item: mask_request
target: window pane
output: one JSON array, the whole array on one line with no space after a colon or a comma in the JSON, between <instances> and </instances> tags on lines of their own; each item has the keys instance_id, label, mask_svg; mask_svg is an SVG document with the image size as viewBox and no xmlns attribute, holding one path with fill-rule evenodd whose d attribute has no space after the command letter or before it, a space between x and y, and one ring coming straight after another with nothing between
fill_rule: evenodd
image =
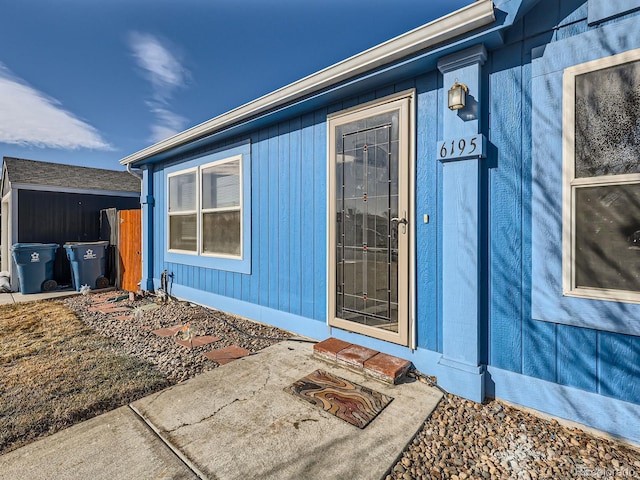
<instances>
[{"instance_id":1,"label":"window pane","mask_svg":"<svg viewBox=\"0 0 640 480\"><path fill-rule=\"evenodd\" d=\"M197 239L196 214L190 215L175 215L169 216L170 227L169 242L170 243L169 248L174 249L192 251L196 251Z\"/></svg>"},{"instance_id":2,"label":"window pane","mask_svg":"<svg viewBox=\"0 0 640 480\"><path fill-rule=\"evenodd\" d=\"M633 291L640 291L640 184L607 186L577 188L575 192L576 231L575 236L575 277L576 287L591 287Z\"/></svg>"},{"instance_id":3,"label":"window pane","mask_svg":"<svg viewBox=\"0 0 640 480\"><path fill-rule=\"evenodd\" d=\"M216 208L233 207L240 206L240 160L234 160L209 167L202 170L202 209Z\"/></svg>"},{"instance_id":4,"label":"window pane","mask_svg":"<svg viewBox=\"0 0 640 480\"><path fill-rule=\"evenodd\" d=\"M395 131L396 139L392 138L394 131L393 125L398 123L398 110L336 127L336 132L348 132L341 137L342 153L336 154L336 211L337 215L336 292L336 316L346 320L383 329L390 332L398 332L397 313L398 292L397 277L397 238L394 245L388 244L394 228L397 233L397 223L390 225L389 217L394 199L390 194L394 189L390 184L390 162L398 162L398 155L389 154L393 143L397 143L397 127ZM394 212L398 211L396 194Z\"/></svg>"},{"instance_id":5,"label":"window pane","mask_svg":"<svg viewBox=\"0 0 640 480\"><path fill-rule=\"evenodd\" d=\"M640 62L632 62L575 76L575 177L586 177L633 173L640 173L640 115Z\"/></svg>"},{"instance_id":6,"label":"window pane","mask_svg":"<svg viewBox=\"0 0 640 480\"><path fill-rule=\"evenodd\" d=\"M374 127L378 127L391 124L395 127L397 127L399 115L399 111L395 109L395 111L378 115L373 117L366 118L366 127L369 128Z\"/></svg>"},{"instance_id":7,"label":"window pane","mask_svg":"<svg viewBox=\"0 0 640 480\"><path fill-rule=\"evenodd\" d=\"M237 256L241 255L241 243L240 239L241 211L210 212L203 214L203 224L202 228L203 236L203 253L233 255Z\"/></svg>"},{"instance_id":8,"label":"window pane","mask_svg":"<svg viewBox=\"0 0 640 480\"><path fill-rule=\"evenodd\" d=\"M196 171L169 177L169 212L191 211L196 210Z\"/></svg>"}]
</instances>

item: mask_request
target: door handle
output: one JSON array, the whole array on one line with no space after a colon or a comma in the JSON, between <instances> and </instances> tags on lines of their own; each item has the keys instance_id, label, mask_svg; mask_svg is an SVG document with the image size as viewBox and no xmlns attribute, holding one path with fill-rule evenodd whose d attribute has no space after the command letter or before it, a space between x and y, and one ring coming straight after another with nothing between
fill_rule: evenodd
<instances>
[{"instance_id":1,"label":"door handle","mask_svg":"<svg viewBox=\"0 0 640 480\"><path fill-rule=\"evenodd\" d=\"M406 233L406 225L408 224L408 220L404 217L406 217L406 212L404 212L404 214L405 216L401 218L397 217L394 217L389 220L392 222L397 222L398 224L402 224L402 233Z\"/></svg>"}]
</instances>

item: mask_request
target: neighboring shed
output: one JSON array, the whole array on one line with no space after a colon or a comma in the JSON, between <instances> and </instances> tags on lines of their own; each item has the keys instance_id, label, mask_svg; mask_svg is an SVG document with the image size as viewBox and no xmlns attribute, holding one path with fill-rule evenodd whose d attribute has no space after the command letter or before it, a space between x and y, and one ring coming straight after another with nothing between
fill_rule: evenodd
<instances>
[{"instance_id":1,"label":"neighboring shed","mask_svg":"<svg viewBox=\"0 0 640 480\"><path fill-rule=\"evenodd\" d=\"M493 396L602 429L640 443L640 133L640 0L481 0L120 160L143 171L143 289L156 289L166 271L176 296L233 312L319 339L331 336L407 359L450 392L478 401ZM464 104L455 98L466 89Z\"/></svg>"},{"instance_id":2,"label":"neighboring shed","mask_svg":"<svg viewBox=\"0 0 640 480\"><path fill-rule=\"evenodd\" d=\"M1 184L2 211L1 238L1 270L11 272L12 287L16 290L18 285L15 265L11 260L11 245L19 242L56 243L61 244L73 241L97 241L100 236L100 211L107 208L126 209L140 209L140 180L126 172L14 158L4 156ZM70 266L62 246L57 252L53 276L60 284L71 283Z\"/></svg>"}]
</instances>

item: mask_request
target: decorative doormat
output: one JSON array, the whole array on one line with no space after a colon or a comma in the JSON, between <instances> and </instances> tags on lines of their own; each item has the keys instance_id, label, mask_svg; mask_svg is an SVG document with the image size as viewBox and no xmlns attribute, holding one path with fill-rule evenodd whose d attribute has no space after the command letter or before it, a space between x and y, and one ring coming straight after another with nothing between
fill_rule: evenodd
<instances>
[{"instance_id":1,"label":"decorative doormat","mask_svg":"<svg viewBox=\"0 0 640 480\"><path fill-rule=\"evenodd\" d=\"M284 390L296 396L317 406L351 424L363 429L392 401L392 397L333 375L323 370L316 370L285 388Z\"/></svg>"}]
</instances>

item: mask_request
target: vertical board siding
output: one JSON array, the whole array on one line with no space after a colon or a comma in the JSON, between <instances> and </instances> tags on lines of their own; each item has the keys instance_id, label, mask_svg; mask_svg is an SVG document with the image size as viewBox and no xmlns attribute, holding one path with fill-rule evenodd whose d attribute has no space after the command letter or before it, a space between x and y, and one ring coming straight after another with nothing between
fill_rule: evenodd
<instances>
[{"instance_id":1,"label":"vertical board siding","mask_svg":"<svg viewBox=\"0 0 640 480\"><path fill-rule=\"evenodd\" d=\"M269 270L268 277L268 306L277 310L279 302L278 296L279 290L278 277L278 273L281 262L279 256L279 248L278 225L279 219L278 204L279 198L278 194L279 188L279 182L278 171L279 167L278 156L279 151L278 146L279 139L278 134L278 127L276 125L269 128L268 153L268 158L266 163L269 169L268 182L268 204L269 210L268 217L269 221L268 228L268 238L262 237L261 241L268 241ZM259 179L264 182L264 178Z\"/></svg>"},{"instance_id":2,"label":"vertical board siding","mask_svg":"<svg viewBox=\"0 0 640 480\"><path fill-rule=\"evenodd\" d=\"M297 315L301 315L302 271L301 214L305 209L301 202L301 184L303 168L301 134L302 125L300 117L291 121L290 125L289 148L290 169L289 176L289 215L287 232L289 236L290 251L288 256L290 281L289 282L289 311Z\"/></svg>"},{"instance_id":3,"label":"vertical board siding","mask_svg":"<svg viewBox=\"0 0 640 480\"><path fill-rule=\"evenodd\" d=\"M524 18L524 31L519 42L513 29L509 34L511 45L492 54L489 78L491 104L490 125L490 142L498 153L497 164L491 166L489 187L490 257L489 364L529 376L635 403L640 403L640 337L635 337L533 320L531 315L532 215L532 188L536 172L532 172L532 104L548 101L549 92L533 90L530 50L537 46L581 33L587 28L584 21L564 26L551 38L554 26L565 24L567 19L578 21L584 17L584 8L576 10L550 2L542 2ZM549 198L550 208L559 209L561 198ZM560 89L560 82L556 82L551 88ZM556 108L550 104L543 108Z\"/></svg>"},{"instance_id":4,"label":"vertical board siding","mask_svg":"<svg viewBox=\"0 0 640 480\"><path fill-rule=\"evenodd\" d=\"M235 287L235 275L238 275L234 272L224 272L225 288L225 295L230 298L237 298Z\"/></svg>"},{"instance_id":5,"label":"vertical board siding","mask_svg":"<svg viewBox=\"0 0 640 480\"><path fill-rule=\"evenodd\" d=\"M434 351L443 351L437 347L441 331L438 320L438 285L437 262L438 230L437 193L438 164L433 149L438 140L439 99L438 94L438 75L434 72L420 77L415 82L417 93L416 120L416 154L415 195L416 209L414 219L415 223L416 289L417 344L421 347ZM429 215L429 223L424 223L424 214Z\"/></svg>"},{"instance_id":6,"label":"vertical board siding","mask_svg":"<svg viewBox=\"0 0 640 480\"><path fill-rule=\"evenodd\" d=\"M260 304L259 260L262 246L262 242L257 241L261 236L261 228L263 209L261 199L261 186L259 181L261 169L261 164L259 156L259 137L257 134L251 148L252 164L251 176L252 200L252 205L251 234L253 238L251 256L252 260L251 275L246 276L249 286L249 294L248 301L254 304Z\"/></svg>"},{"instance_id":7,"label":"vertical board siding","mask_svg":"<svg viewBox=\"0 0 640 480\"><path fill-rule=\"evenodd\" d=\"M326 320L327 222L327 114L364 103L390 94L418 86L415 79L410 79L399 84L386 86L339 103L255 132L251 135L252 175L252 261L251 274L241 274L163 262L162 256L166 248L164 231L166 227L165 178L161 167L156 172L156 195L159 199L155 215L154 234L163 241L156 243L156 277L165 269L174 273L176 283L322 321ZM438 97L438 75L434 72L428 75L422 86L428 95L426 110L420 113L426 124L420 121L417 128L426 139L421 150L428 166L421 175L421 188L426 200L425 209L431 209L432 218L436 218L437 192L435 184L436 164L428 161L433 155L427 143L437 141L437 121L429 112L437 111ZM437 297L433 290L422 295L418 290L417 297L425 299L427 328L421 328L420 339L435 348L438 343ZM428 267L423 273L427 282L435 289L436 233L435 222L430 227L426 254Z\"/></svg>"},{"instance_id":8,"label":"vertical board siding","mask_svg":"<svg viewBox=\"0 0 640 480\"><path fill-rule=\"evenodd\" d=\"M531 319L524 319L523 323L522 362L522 373L526 375L553 382L557 381L556 362L557 357L556 350L556 325L551 323L543 322Z\"/></svg>"},{"instance_id":9,"label":"vertical board siding","mask_svg":"<svg viewBox=\"0 0 640 480\"><path fill-rule=\"evenodd\" d=\"M521 44L517 43L492 54L492 73L489 80L490 116L490 141L497 146L497 159L490 158L489 181L489 242L491 254L489 260L490 279L489 284L489 316L490 320L489 353L490 363L495 366L521 373L522 261L522 224L521 215L522 193L522 144L520 136L522 121L521 99L523 94Z\"/></svg>"},{"instance_id":10,"label":"vertical board siding","mask_svg":"<svg viewBox=\"0 0 640 480\"><path fill-rule=\"evenodd\" d=\"M166 250L166 240L164 230L166 227L166 188L164 177L164 171L160 168L156 168L153 173L154 204L153 219L153 244L154 252L153 256L154 266L154 276L159 279L162 270L166 268L164 261L164 253Z\"/></svg>"},{"instance_id":11,"label":"vertical board siding","mask_svg":"<svg viewBox=\"0 0 640 480\"><path fill-rule=\"evenodd\" d=\"M261 130L250 136L252 144L252 217L251 221L252 249L252 274L242 274L168 262L164 262L163 255L166 250L166 189L164 171L160 167L156 172L155 192L158 202L154 214L154 235L157 240L155 252L155 274L157 279L165 268L174 275L174 283L198 289L323 321L326 316L326 154L326 119L327 111L323 109Z\"/></svg>"},{"instance_id":12,"label":"vertical board siding","mask_svg":"<svg viewBox=\"0 0 640 480\"><path fill-rule=\"evenodd\" d=\"M443 201L441 193L443 188L443 162L437 160L436 165L436 204L437 212L436 219L438 232L442 232L444 215L443 212ZM437 291L437 326L438 330L437 345L437 351L442 352L444 351L443 320L442 281L440 281ZM440 274L443 270L443 249L442 242L438 241L436 253L437 254L436 265L436 270L438 273L438 279L441 280ZM444 105L444 97L447 93L444 88L442 76L438 74L438 82L437 105ZM443 120L439 117L438 132L443 132ZM437 139L441 139L440 133Z\"/></svg>"},{"instance_id":13,"label":"vertical board siding","mask_svg":"<svg viewBox=\"0 0 640 480\"><path fill-rule=\"evenodd\" d=\"M557 380L560 384L574 387L593 392L597 391L597 370L595 361L597 354L597 331L564 325L557 325L557 350L558 354L557 367Z\"/></svg>"},{"instance_id":14,"label":"vertical board siding","mask_svg":"<svg viewBox=\"0 0 640 480\"><path fill-rule=\"evenodd\" d=\"M218 272L213 270L209 270L208 275L208 276L210 280L210 289L209 291L213 293L218 293Z\"/></svg>"},{"instance_id":15,"label":"vertical board siding","mask_svg":"<svg viewBox=\"0 0 640 480\"><path fill-rule=\"evenodd\" d=\"M278 174L279 178L278 189L278 221L275 227L279 230L274 237L278 239L278 246L281 257L281 261L278 271L278 284L279 288L278 303L278 309L286 312L290 311L290 278L291 274L289 266L289 257L292 253L290 246L291 225L290 224L290 155L289 128L288 123L281 123L279 127L278 164Z\"/></svg>"},{"instance_id":16,"label":"vertical board siding","mask_svg":"<svg viewBox=\"0 0 640 480\"><path fill-rule=\"evenodd\" d=\"M198 271L198 284L199 288L203 289L203 286L206 286L206 279L207 269L203 268L199 268Z\"/></svg>"},{"instance_id":17,"label":"vertical board siding","mask_svg":"<svg viewBox=\"0 0 640 480\"><path fill-rule=\"evenodd\" d=\"M598 366L599 393L633 403L640 403L640 359L640 337L636 337L604 332L599 332L597 345L599 353Z\"/></svg>"},{"instance_id":18,"label":"vertical board siding","mask_svg":"<svg viewBox=\"0 0 640 480\"><path fill-rule=\"evenodd\" d=\"M313 282L314 314L312 318L322 321L326 320L326 298L327 283L326 279L327 263L326 247L327 248L327 156L327 127L326 120L328 111L323 109L315 112L314 132L313 165L314 186L313 205L314 230L313 247L314 271L318 273Z\"/></svg>"},{"instance_id":19,"label":"vertical board siding","mask_svg":"<svg viewBox=\"0 0 640 480\"><path fill-rule=\"evenodd\" d=\"M186 265L180 264L178 270L178 278L175 280L180 283L189 287L192 287L192 283L190 278L190 274L192 267Z\"/></svg>"},{"instance_id":20,"label":"vertical board siding","mask_svg":"<svg viewBox=\"0 0 640 480\"><path fill-rule=\"evenodd\" d=\"M522 128L521 142L522 160L522 194L521 217L522 241L522 268L521 277L522 287L521 318L528 319L532 318L531 300L532 242L531 206L532 202L532 128ZM521 77L522 87L521 93L522 97L522 112L521 117L523 124L531 118L532 112L531 89L532 85L531 74L531 46L524 42L522 52L522 73ZM524 321L521 325L520 343L520 353L522 359L524 350ZM521 359L520 366L522 374L524 360Z\"/></svg>"},{"instance_id":21,"label":"vertical board siding","mask_svg":"<svg viewBox=\"0 0 640 480\"><path fill-rule=\"evenodd\" d=\"M268 141L269 133L266 129L259 132L259 139L257 147L257 155L253 161L260 164L259 178L251 180L259 183L260 209L260 225L259 229L260 237L255 237L260 246L260 250L257 258L252 258L252 265L257 266L257 274L259 285L259 305L268 305L269 299L269 189L269 166L268 162L269 148Z\"/></svg>"},{"instance_id":22,"label":"vertical board siding","mask_svg":"<svg viewBox=\"0 0 640 480\"><path fill-rule=\"evenodd\" d=\"M301 294L302 303L301 312L303 317L313 318L314 296L314 265L312 252L314 229L314 212L309 210L313 207L314 187L313 155L314 135L313 131L314 125L314 114L310 113L302 117L301 149L302 153L301 199L300 203L302 209L301 224L302 296Z\"/></svg>"}]
</instances>

